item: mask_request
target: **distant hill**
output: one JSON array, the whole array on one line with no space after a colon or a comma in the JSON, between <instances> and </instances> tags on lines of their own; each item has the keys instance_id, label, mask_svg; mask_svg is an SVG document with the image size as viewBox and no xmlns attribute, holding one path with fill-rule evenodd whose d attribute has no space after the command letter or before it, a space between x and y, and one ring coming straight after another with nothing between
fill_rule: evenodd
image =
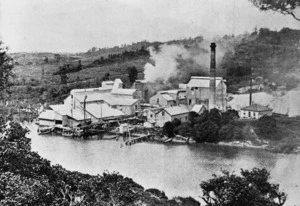
<instances>
[{"instance_id":1,"label":"distant hill","mask_svg":"<svg viewBox=\"0 0 300 206\"><path fill-rule=\"evenodd\" d=\"M232 51L229 51L225 54L221 64L222 68L227 70L227 79L231 90L235 90L238 86L244 86L246 79L248 84L251 72L253 76L261 76L265 79L273 81L278 85L286 85L289 83L291 76L299 76L300 68L300 30L295 30L284 28L280 31L273 31L263 28L258 31L251 34L245 35L235 47Z\"/></svg>"},{"instance_id":2,"label":"distant hill","mask_svg":"<svg viewBox=\"0 0 300 206\"><path fill-rule=\"evenodd\" d=\"M110 72L110 79L121 78L125 83L125 85L130 86L127 76L127 68L133 66L137 68L139 78L143 78L145 64L153 61L147 48L151 47L158 53L160 49L160 45L181 45L187 50L193 51L198 48L198 43L205 42L205 48L199 48L209 52L209 44L200 35L199 37L163 42L149 42L145 41L134 43L130 45L123 45L110 48L98 48L94 47L84 53L65 54L45 53L14 53L10 55L14 58L15 66L13 70L15 74L13 81L13 90L16 94L12 98L25 99L32 101L39 101L42 99L46 101L55 102L61 101L61 94L68 91L73 88L81 87L91 87L100 86L103 77ZM277 85L282 85L286 86L289 83L290 75L298 76L300 69L300 30L294 30L285 28L280 31L273 31L263 28L260 30L236 36L230 35L219 37L214 40L217 44L217 56L223 56L218 61L218 74L224 76L227 80L229 92L235 92L240 87L249 84L252 67L254 75L276 82ZM67 85L61 85L60 76L55 74L59 74L60 68L65 64L69 64L72 71L67 71ZM76 70L79 60L82 62L82 70ZM188 69L189 65L183 65L186 61L181 61L179 65ZM58 90L64 91L59 94ZM195 65L191 64L194 70Z\"/></svg>"}]
</instances>

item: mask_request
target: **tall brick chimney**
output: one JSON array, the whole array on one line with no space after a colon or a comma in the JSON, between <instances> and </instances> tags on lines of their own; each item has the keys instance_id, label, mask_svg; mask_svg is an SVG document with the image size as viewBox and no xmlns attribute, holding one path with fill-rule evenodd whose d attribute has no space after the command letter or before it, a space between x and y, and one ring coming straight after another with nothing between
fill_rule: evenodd
<instances>
[{"instance_id":1,"label":"tall brick chimney","mask_svg":"<svg viewBox=\"0 0 300 206\"><path fill-rule=\"evenodd\" d=\"M210 47L211 49L211 54L210 71L210 93L209 106L209 110L215 108L216 106L216 45L215 43L211 43Z\"/></svg>"}]
</instances>

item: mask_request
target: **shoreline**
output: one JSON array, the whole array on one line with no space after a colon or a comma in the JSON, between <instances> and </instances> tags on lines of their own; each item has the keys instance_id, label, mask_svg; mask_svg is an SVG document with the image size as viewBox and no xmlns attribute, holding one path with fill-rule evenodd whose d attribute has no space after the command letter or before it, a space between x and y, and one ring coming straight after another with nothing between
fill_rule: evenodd
<instances>
[{"instance_id":1,"label":"shoreline","mask_svg":"<svg viewBox=\"0 0 300 206\"><path fill-rule=\"evenodd\" d=\"M290 151L286 151L282 150L279 146L270 145L269 142L264 142L264 144L259 145L255 145L250 141L228 141L230 142L221 141L215 144L213 143L198 143L194 141L187 142L180 140L176 139L172 139L175 141L165 142L166 138L161 138L156 135L153 135L155 136L144 141L143 142L153 143L171 145L185 145L206 144L212 144L216 145L232 147L245 148L258 149L274 153L291 154L300 154L300 147L294 148L294 149ZM112 135L106 134L108 135L103 135L102 138L92 138L90 139L103 140L114 140L114 141L119 137L113 138L103 138L103 136L114 136L116 135ZM30 125L35 125L35 124L34 120L33 122L21 122L21 125L26 126L26 127Z\"/></svg>"}]
</instances>

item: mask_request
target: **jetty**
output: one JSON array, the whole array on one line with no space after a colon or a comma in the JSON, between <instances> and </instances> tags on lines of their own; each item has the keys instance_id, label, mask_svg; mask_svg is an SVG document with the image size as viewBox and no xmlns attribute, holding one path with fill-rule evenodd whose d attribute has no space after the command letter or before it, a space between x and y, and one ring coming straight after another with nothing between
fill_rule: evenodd
<instances>
[{"instance_id":1,"label":"jetty","mask_svg":"<svg viewBox=\"0 0 300 206\"><path fill-rule=\"evenodd\" d=\"M132 137L130 134L129 137L126 141L125 139L124 144L126 145L130 145L140 142L146 141L150 139L153 139L154 135L148 134L134 134L135 137Z\"/></svg>"}]
</instances>

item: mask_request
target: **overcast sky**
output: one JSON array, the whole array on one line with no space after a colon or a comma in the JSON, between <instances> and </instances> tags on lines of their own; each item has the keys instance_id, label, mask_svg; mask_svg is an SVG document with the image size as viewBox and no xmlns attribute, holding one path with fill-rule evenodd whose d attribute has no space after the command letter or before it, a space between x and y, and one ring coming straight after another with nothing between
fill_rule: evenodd
<instances>
[{"instance_id":1,"label":"overcast sky","mask_svg":"<svg viewBox=\"0 0 300 206\"><path fill-rule=\"evenodd\" d=\"M25 51L30 52L36 51L65 52L79 52L86 51L92 47L107 47L135 42L143 40L154 41L161 41L198 36L202 35L206 38L216 35L233 34L239 34L247 31L251 32L256 27L265 27L278 30L284 27L300 29L300 22L295 20L290 16L286 16L272 12L261 12L247 0L7 0L0 0L0 34L3 40L9 47L11 52Z\"/></svg>"}]
</instances>

